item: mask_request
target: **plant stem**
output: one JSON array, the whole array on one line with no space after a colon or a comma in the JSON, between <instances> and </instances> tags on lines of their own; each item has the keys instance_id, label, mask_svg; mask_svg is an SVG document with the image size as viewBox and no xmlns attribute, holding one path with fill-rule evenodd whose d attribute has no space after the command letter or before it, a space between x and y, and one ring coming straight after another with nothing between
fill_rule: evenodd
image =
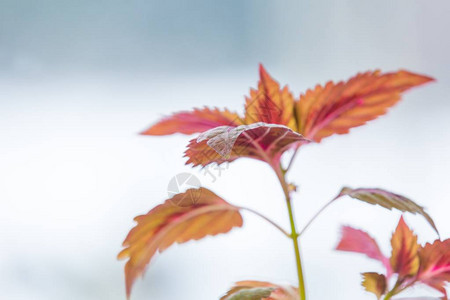
<instances>
[{"instance_id":1,"label":"plant stem","mask_svg":"<svg viewBox=\"0 0 450 300\"><path fill-rule=\"evenodd\" d=\"M408 287L412 285L410 284L408 284L403 287L399 289L399 288L402 284L402 282L398 280L397 281L392 289L385 295L384 300L389 300L395 295L396 295ZM414 282L413 280L412 282Z\"/></svg>"},{"instance_id":2,"label":"plant stem","mask_svg":"<svg viewBox=\"0 0 450 300\"><path fill-rule=\"evenodd\" d=\"M285 197L288 210L291 229L291 233L290 237L293 241L296 261L298 280L300 300L306 300L306 295L305 286L300 253L300 249L298 241L298 234L296 228L293 211L291 203L291 199L287 183L285 177L285 173L282 169L280 165L274 166L273 164L272 166L279 180L283 190Z\"/></svg>"},{"instance_id":3,"label":"plant stem","mask_svg":"<svg viewBox=\"0 0 450 300\"><path fill-rule=\"evenodd\" d=\"M389 292L384 298L384 300L388 300L391 299L392 296Z\"/></svg>"},{"instance_id":4,"label":"plant stem","mask_svg":"<svg viewBox=\"0 0 450 300\"><path fill-rule=\"evenodd\" d=\"M299 290L300 298L301 300L305 300L306 296L304 280L300 252L298 240L298 235L296 231L296 228L293 213L291 202L289 197L286 200L289 213L289 216L291 227L292 232L291 237L293 241L296 260L297 270L299 285Z\"/></svg>"}]
</instances>

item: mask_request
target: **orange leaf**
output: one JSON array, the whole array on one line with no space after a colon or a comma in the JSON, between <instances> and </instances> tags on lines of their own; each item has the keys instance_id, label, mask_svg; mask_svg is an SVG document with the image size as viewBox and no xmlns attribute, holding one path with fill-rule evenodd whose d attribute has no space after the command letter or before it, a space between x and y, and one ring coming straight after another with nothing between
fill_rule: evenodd
<instances>
[{"instance_id":1,"label":"orange leaf","mask_svg":"<svg viewBox=\"0 0 450 300\"><path fill-rule=\"evenodd\" d=\"M432 81L433 79L429 77L402 70L394 73L381 73L380 71L368 72L356 75L346 82L341 82L335 83L331 81L324 86L317 85L315 89L307 91L300 96L300 100L296 104L296 110L298 123L298 131L306 137L319 143L324 138L334 134L344 134L348 133L350 128L360 126L386 113L388 108L397 103L401 97L401 93L413 87Z\"/></svg>"},{"instance_id":2,"label":"orange leaf","mask_svg":"<svg viewBox=\"0 0 450 300\"><path fill-rule=\"evenodd\" d=\"M230 289L227 294L220 298L220 300L245 300L243 299L260 300L262 299L267 300L298 300L299 298L298 289L291 286L283 286L267 282L255 281L240 281L235 284L235 286ZM264 293L265 294L262 298L260 295Z\"/></svg>"},{"instance_id":3,"label":"orange leaf","mask_svg":"<svg viewBox=\"0 0 450 300\"><path fill-rule=\"evenodd\" d=\"M417 242L417 236L413 234L412 230L408 227L404 221L402 216L394 233L391 240L392 250L392 254L390 260L393 271L399 275L399 281L401 281L407 277L411 277L416 275L419 268L419 257L418 252L419 246Z\"/></svg>"},{"instance_id":4,"label":"orange leaf","mask_svg":"<svg viewBox=\"0 0 450 300\"><path fill-rule=\"evenodd\" d=\"M191 163L195 166L200 165L205 166L214 162L219 164L227 161L229 162L241 157L247 157L262 160L271 163L279 159L283 152L301 143L310 142L302 136L283 125L279 125L259 123L248 125L242 125L237 127L221 126L210 130L203 133L196 139L191 140L185 153L188 158L187 164Z\"/></svg>"},{"instance_id":5,"label":"orange leaf","mask_svg":"<svg viewBox=\"0 0 450 300\"><path fill-rule=\"evenodd\" d=\"M391 269L388 258L385 257L381 251L376 241L367 233L363 231L352 228L348 226L342 226L342 236L340 241L335 250L354 252L364 254L373 259L380 261L386 268L389 276L391 272Z\"/></svg>"},{"instance_id":6,"label":"orange leaf","mask_svg":"<svg viewBox=\"0 0 450 300\"><path fill-rule=\"evenodd\" d=\"M382 295L386 294L387 286L387 281L385 276L381 274L370 272L366 273L363 273L363 280L362 285L365 289L367 291L372 293L376 295L378 299L380 299Z\"/></svg>"},{"instance_id":7,"label":"orange leaf","mask_svg":"<svg viewBox=\"0 0 450 300\"><path fill-rule=\"evenodd\" d=\"M419 249L420 265L418 276L417 275L419 281L428 285L436 289L441 292L446 296L445 284L450 281L450 239L443 241L437 240L432 244L427 243L423 248Z\"/></svg>"},{"instance_id":8,"label":"orange leaf","mask_svg":"<svg viewBox=\"0 0 450 300\"><path fill-rule=\"evenodd\" d=\"M228 232L234 227L241 227L243 222L237 207L231 205L206 188L189 189L184 193L178 194L154 208L148 213L135 218L137 224L129 233L123 244L126 248L119 253L118 258L123 259L128 258L125 268L126 286L128 298L135 279L142 274L150 261L157 251L162 252L174 243L184 243L190 240L197 240L209 235L215 235Z\"/></svg>"},{"instance_id":9,"label":"orange leaf","mask_svg":"<svg viewBox=\"0 0 450 300\"><path fill-rule=\"evenodd\" d=\"M245 116L245 123L250 124L258 122L262 122L270 124L279 124L284 125L296 131L296 122L294 116L294 99L287 86L281 89L279 83L272 78L266 71L262 65L260 65L260 79L257 90L251 89L250 92L250 97L246 97Z\"/></svg>"},{"instance_id":10,"label":"orange leaf","mask_svg":"<svg viewBox=\"0 0 450 300\"><path fill-rule=\"evenodd\" d=\"M231 112L226 109L221 111L217 108L211 109L206 107L202 109L195 109L191 111L185 111L176 113L171 116L164 118L163 119L146 130L141 133L144 135L167 135L175 133L191 134L200 132L223 125L236 126L244 124L238 114Z\"/></svg>"}]
</instances>

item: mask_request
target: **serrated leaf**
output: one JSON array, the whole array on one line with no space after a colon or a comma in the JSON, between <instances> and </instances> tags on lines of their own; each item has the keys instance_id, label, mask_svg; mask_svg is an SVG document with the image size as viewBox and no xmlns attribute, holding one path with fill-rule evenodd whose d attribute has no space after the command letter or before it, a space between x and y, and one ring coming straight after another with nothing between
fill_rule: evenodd
<instances>
[{"instance_id":1,"label":"serrated leaf","mask_svg":"<svg viewBox=\"0 0 450 300\"><path fill-rule=\"evenodd\" d=\"M335 134L347 134L350 128L363 125L368 121L386 113L387 109L399 101L403 92L412 88L435 80L430 77L402 70L397 72L385 73L378 71L360 73L345 82L334 83L330 81L324 86L317 85L314 89L308 90L296 101L286 86L281 88L279 83L270 76L261 64L260 67L260 78L257 89L252 89L246 100L244 118L227 110L212 109L206 108L180 112L163 119L146 130L141 134L150 135L164 135L176 133L190 134L207 130L220 126L232 126L247 125L258 122L284 125L312 140L319 142L325 137Z\"/></svg>"},{"instance_id":2,"label":"serrated leaf","mask_svg":"<svg viewBox=\"0 0 450 300\"><path fill-rule=\"evenodd\" d=\"M403 212L409 212L413 214L419 214L423 216L428 222L436 232L439 236L439 233L432 218L425 211L423 207L417 204L411 200L405 197L382 189L374 188L363 188L353 189L346 187L344 187L336 198L347 195L355 199L360 200L367 203L375 205L379 205L383 207L391 210L393 208L397 209Z\"/></svg>"},{"instance_id":3,"label":"serrated leaf","mask_svg":"<svg viewBox=\"0 0 450 300\"><path fill-rule=\"evenodd\" d=\"M246 97L245 116L245 123L250 124L259 122L263 122L269 124L277 124L284 125L294 130L297 128L294 113L294 99L287 86L281 89L279 83L272 78L267 72L261 64L260 67L260 80L258 83L258 90L250 89L250 97Z\"/></svg>"},{"instance_id":4,"label":"serrated leaf","mask_svg":"<svg viewBox=\"0 0 450 300\"><path fill-rule=\"evenodd\" d=\"M142 275L154 255L158 252L162 252L175 243L184 243L191 240L197 240L209 235L215 235L228 232L233 228L242 226L243 221L237 207L233 206L206 188L190 189L183 193L178 194L154 208L148 213L135 218L137 225L130 231L123 244L125 248L118 255L119 259L128 259L125 267L126 285L127 295L130 295L132 286L137 277Z\"/></svg>"},{"instance_id":5,"label":"serrated leaf","mask_svg":"<svg viewBox=\"0 0 450 300\"><path fill-rule=\"evenodd\" d=\"M299 300L298 289L291 286L284 286L268 282L256 281L242 281L235 283L235 286L230 289L220 300L245 300L249 299L254 300L258 300L262 299L267 300ZM258 290L262 293L266 293L266 296L256 295L256 298L239 298L248 295L253 296ZM270 293L267 292L270 290Z\"/></svg>"},{"instance_id":6,"label":"serrated leaf","mask_svg":"<svg viewBox=\"0 0 450 300\"><path fill-rule=\"evenodd\" d=\"M377 296L377 299L380 299L382 295L386 294L387 285L387 281L385 276L381 274L371 272L367 272L362 274L363 276L362 286L366 289L365 290L374 294Z\"/></svg>"},{"instance_id":7,"label":"serrated leaf","mask_svg":"<svg viewBox=\"0 0 450 300\"><path fill-rule=\"evenodd\" d=\"M234 293L230 296L225 299L229 300L256 300L267 299L272 293L274 289L272 288L249 288L247 289L242 289Z\"/></svg>"},{"instance_id":8,"label":"serrated leaf","mask_svg":"<svg viewBox=\"0 0 450 300\"><path fill-rule=\"evenodd\" d=\"M222 110L215 108L211 109L207 107L200 109L195 108L191 111L183 111L164 118L141 133L144 135L167 135L175 133L190 134L203 132L212 128L224 125L231 126L236 126L244 124L239 115L226 109Z\"/></svg>"},{"instance_id":9,"label":"serrated leaf","mask_svg":"<svg viewBox=\"0 0 450 300\"><path fill-rule=\"evenodd\" d=\"M339 243L336 248L336 250L359 253L367 255L370 258L380 261L386 268L389 277L391 270L389 259L381 252L376 241L367 233L361 230L355 229L351 227L347 226L343 226L341 239Z\"/></svg>"},{"instance_id":10,"label":"serrated leaf","mask_svg":"<svg viewBox=\"0 0 450 300\"><path fill-rule=\"evenodd\" d=\"M432 244L428 243L419 249L420 266L417 278L421 282L441 292L447 297L445 286L450 280L450 238L443 241L437 240Z\"/></svg>"},{"instance_id":11,"label":"serrated leaf","mask_svg":"<svg viewBox=\"0 0 450 300\"><path fill-rule=\"evenodd\" d=\"M334 134L347 134L351 128L363 125L368 121L372 120L386 113L388 109L399 101L403 92L413 87L424 84L433 80L432 78L402 70L391 73L382 73L379 71L361 73L351 78L346 82L342 82L335 83L331 81L324 86L318 85L313 89L308 91L300 96L300 100L295 105L298 123L298 131L306 137L319 143L324 138Z\"/></svg>"},{"instance_id":12,"label":"serrated leaf","mask_svg":"<svg viewBox=\"0 0 450 300\"><path fill-rule=\"evenodd\" d=\"M407 225L406 225L402 216L397 227L391 239L392 253L390 260L391 266L393 271L398 274L398 280L401 281L406 278L415 276L417 274L419 267L419 257L418 253L419 245L417 242L417 237Z\"/></svg>"},{"instance_id":13,"label":"serrated leaf","mask_svg":"<svg viewBox=\"0 0 450 300\"><path fill-rule=\"evenodd\" d=\"M185 153L188 158L187 164L191 163L195 166L200 165L205 166L211 163L217 163L230 162L241 157L247 157L269 162L270 163L279 159L283 152L301 143L310 142L299 134L282 125L259 123L248 125L242 125L237 127L221 126L207 131L201 134L197 139L191 140Z\"/></svg>"},{"instance_id":14,"label":"serrated leaf","mask_svg":"<svg viewBox=\"0 0 450 300\"><path fill-rule=\"evenodd\" d=\"M432 244L427 244L422 248L417 242L417 237L407 225L401 217L391 240L392 251L389 261L390 267L385 281L387 286L391 273L397 274L397 279L396 283L389 292L390 295L396 295L405 289L413 286L419 282L427 285L441 292L445 296L439 299L448 299L445 287L450 280L450 239L443 241L437 240ZM345 240L342 247L338 246L338 250L350 251L364 253L373 258L378 259L378 247L374 248L375 241L368 236L358 237L361 233L353 229L344 234ZM363 284L369 291L376 290L375 294L382 290L382 285L380 275L366 275ZM371 245L366 249L361 250L361 245L352 241L355 239ZM412 299L436 299L438 298L409 298ZM366 274L376 274L374 273L363 273ZM386 287L386 291L390 289Z\"/></svg>"}]
</instances>

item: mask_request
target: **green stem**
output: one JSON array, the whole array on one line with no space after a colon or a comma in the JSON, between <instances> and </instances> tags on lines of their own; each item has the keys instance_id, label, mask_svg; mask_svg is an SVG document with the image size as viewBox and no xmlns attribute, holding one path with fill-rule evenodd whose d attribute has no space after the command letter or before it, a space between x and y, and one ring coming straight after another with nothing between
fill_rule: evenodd
<instances>
[{"instance_id":1,"label":"green stem","mask_svg":"<svg viewBox=\"0 0 450 300\"><path fill-rule=\"evenodd\" d=\"M280 165L276 166L272 165L272 166L275 171L283 189L285 197L288 210L291 229L291 235L290 237L293 241L294 248L296 261L299 289L300 300L306 300L306 295L304 279L301 260L300 249L298 241L298 234L296 228L293 211L291 203L291 199L288 188L288 185L285 178L285 172L282 170Z\"/></svg>"},{"instance_id":2,"label":"green stem","mask_svg":"<svg viewBox=\"0 0 450 300\"><path fill-rule=\"evenodd\" d=\"M286 198L289 213L289 217L291 226L292 233L291 237L293 241L296 260L297 270L298 279L299 283L299 290L300 298L301 300L305 300L306 296L304 280L300 252L298 240L298 235L296 231L295 221L294 220L292 207L291 202L289 197L287 200Z\"/></svg>"},{"instance_id":3,"label":"green stem","mask_svg":"<svg viewBox=\"0 0 450 300\"><path fill-rule=\"evenodd\" d=\"M388 300L392 298L393 296L397 294L395 291L395 290L397 286L395 287L385 295L384 300Z\"/></svg>"},{"instance_id":4,"label":"green stem","mask_svg":"<svg viewBox=\"0 0 450 300\"><path fill-rule=\"evenodd\" d=\"M397 281L392 289L385 295L384 300L389 300L395 295L396 295L402 291L406 288L410 286L409 284L405 286L404 287L399 289L402 283L401 281L397 280Z\"/></svg>"}]
</instances>

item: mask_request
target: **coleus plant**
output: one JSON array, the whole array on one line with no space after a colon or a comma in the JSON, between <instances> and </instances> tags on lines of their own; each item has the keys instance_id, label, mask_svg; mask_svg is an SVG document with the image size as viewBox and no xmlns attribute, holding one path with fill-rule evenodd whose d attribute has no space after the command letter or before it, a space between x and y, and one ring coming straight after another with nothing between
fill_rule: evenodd
<instances>
[{"instance_id":1,"label":"coleus plant","mask_svg":"<svg viewBox=\"0 0 450 300\"><path fill-rule=\"evenodd\" d=\"M146 214L135 218L137 225L130 231L123 244L124 248L117 257L128 260L125 265L126 291L129 299L134 281L142 275L156 253L162 252L175 243L180 243L228 232L232 229L243 225L242 210L251 211L270 223L292 240L298 277L298 287L258 281L239 281L220 300L258 300L262 299L283 300L303 300L307 298L303 275L299 238L312 222L328 205L345 196L364 202L402 211L422 215L437 232L434 222L421 206L405 197L378 188L361 188L353 189L345 187L299 231L296 226L292 204L292 196L297 187L286 179L299 148L311 143L319 143L325 138L335 134L347 134L351 128L363 125L383 114L401 99L402 93L414 87L431 82L432 78L402 70L386 74L379 71L360 73L345 82L329 82L307 91L296 98L286 86L282 88L260 65L260 78L257 89L251 89L245 103L245 110L243 115L223 109L205 107L176 113L161 120L142 133L146 135L200 134L190 141L185 152L188 165L205 167L209 165L230 162L243 157L256 159L268 164L273 170L281 185L290 220L290 232L256 211L231 204L205 187L193 188L178 194L155 207ZM423 282L445 294L444 285L450 278L449 241L436 240L433 244L422 247L416 244L416 239L401 221L392 240L393 254L390 260L382 254L372 238L362 232L346 227L338 249L363 253L382 262L386 268L386 275L365 272L363 284L367 290L387 299L418 282ZM290 153L287 166L282 165L281 157ZM389 280L397 275L397 283L389 290Z\"/></svg>"}]
</instances>

